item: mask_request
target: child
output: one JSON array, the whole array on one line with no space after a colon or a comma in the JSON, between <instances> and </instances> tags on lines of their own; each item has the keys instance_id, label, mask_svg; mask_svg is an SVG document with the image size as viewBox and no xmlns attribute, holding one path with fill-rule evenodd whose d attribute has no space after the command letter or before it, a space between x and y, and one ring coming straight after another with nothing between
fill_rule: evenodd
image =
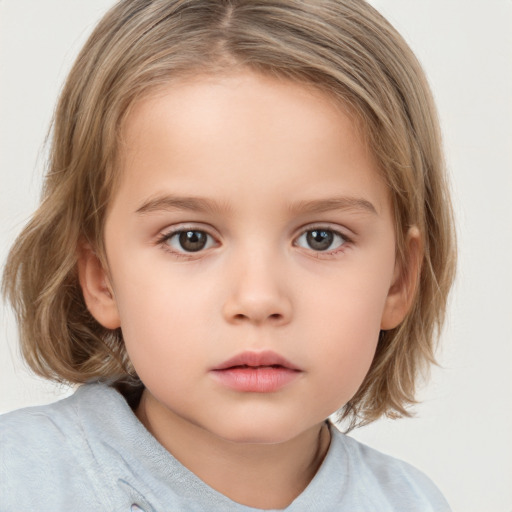
<instances>
[{"instance_id":1,"label":"child","mask_svg":"<svg viewBox=\"0 0 512 512\"><path fill-rule=\"evenodd\" d=\"M122 0L104 17L86 44L68 78L55 115L50 161L42 203L10 252L4 275L4 290L18 314L23 355L35 372L53 380L82 384L73 396L53 405L17 411L2 417L1 510L204 511L444 511L450 508L433 484L413 467L360 444L340 432L328 418L335 412L351 429L385 416L408 416L419 372L433 361L433 344L442 320L454 269L452 221L435 111L423 73L408 47L390 25L363 0Z\"/></svg>"}]
</instances>

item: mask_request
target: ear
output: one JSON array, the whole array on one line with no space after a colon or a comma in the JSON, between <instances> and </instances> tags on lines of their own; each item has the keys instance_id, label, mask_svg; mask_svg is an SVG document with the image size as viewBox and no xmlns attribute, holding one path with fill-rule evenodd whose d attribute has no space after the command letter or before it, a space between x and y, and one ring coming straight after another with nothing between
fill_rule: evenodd
<instances>
[{"instance_id":1,"label":"ear","mask_svg":"<svg viewBox=\"0 0 512 512\"><path fill-rule=\"evenodd\" d=\"M404 320L412 305L418 285L423 255L423 244L421 235L417 227L413 226L408 231L405 242L405 258L403 262L396 262L393 280L387 296L385 305L381 321L381 330L389 330L395 328Z\"/></svg>"},{"instance_id":2,"label":"ear","mask_svg":"<svg viewBox=\"0 0 512 512\"><path fill-rule=\"evenodd\" d=\"M107 274L100 260L89 244L83 244L80 248L78 254L78 268L79 280L82 290L85 302L89 311L96 320L103 326L108 329L115 329L120 327L120 319L114 294Z\"/></svg>"}]
</instances>

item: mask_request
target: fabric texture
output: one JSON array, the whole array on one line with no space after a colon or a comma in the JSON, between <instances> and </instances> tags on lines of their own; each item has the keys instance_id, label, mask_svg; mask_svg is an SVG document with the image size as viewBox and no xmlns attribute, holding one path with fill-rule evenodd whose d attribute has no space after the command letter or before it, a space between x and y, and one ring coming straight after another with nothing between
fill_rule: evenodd
<instances>
[{"instance_id":1,"label":"fabric texture","mask_svg":"<svg viewBox=\"0 0 512 512\"><path fill-rule=\"evenodd\" d=\"M208 486L171 456L142 425L119 392L103 384L88 384L79 388L73 396L50 405L19 410L0 417L0 512L7 512L101 512L249 512L258 510L234 502ZM307 488L284 511L289 512L446 512L450 510L445 500L431 481L412 466L365 446L331 427L332 437L329 450L319 470Z\"/></svg>"}]
</instances>

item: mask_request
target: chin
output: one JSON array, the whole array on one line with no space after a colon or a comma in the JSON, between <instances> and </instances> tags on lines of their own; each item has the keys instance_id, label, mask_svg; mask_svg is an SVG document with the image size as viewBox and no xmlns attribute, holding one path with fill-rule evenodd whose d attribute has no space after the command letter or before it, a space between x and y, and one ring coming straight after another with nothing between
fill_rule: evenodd
<instances>
[{"instance_id":1,"label":"chin","mask_svg":"<svg viewBox=\"0 0 512 512\"><path fill-rule=\"evenodd\" d=\"M253 417L243 422L232 421L218 429L214 434L226 441L238 444L244 444L265 445L285 443L298 436L301 432L296 422L293 423L288 420L278 421L273 421L265 418L259 419Z\"/></svg>"}]
</instances>

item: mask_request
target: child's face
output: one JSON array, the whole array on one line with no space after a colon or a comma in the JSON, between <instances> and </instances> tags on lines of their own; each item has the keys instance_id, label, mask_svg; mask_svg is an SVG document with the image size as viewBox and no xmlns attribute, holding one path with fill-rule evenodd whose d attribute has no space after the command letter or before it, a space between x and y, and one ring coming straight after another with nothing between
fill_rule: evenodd
<instances>
[{"instance_id":1,"label":"child's face","mask_svg":"<svg viewBox=\"0 0 512 512\"><path fill-rule=\"evenodd\" d=\"M327 97L298 84L247 73L232 76L203 78L170 86L167 90L139 103L126 122L122 148L121 179L106 220L105 241L112 296L105 290L99 306L87 301L95 317L107 327L121 326L127 351L161 418L198 426L224 439L245 442L280 442L316 427L352 397L364 379L374 355L380 329L394 327L401 319L399 280L395 262L395 238L389 196L370 153L360 139L352 119Z\"/></svg>"}]
</instances>

